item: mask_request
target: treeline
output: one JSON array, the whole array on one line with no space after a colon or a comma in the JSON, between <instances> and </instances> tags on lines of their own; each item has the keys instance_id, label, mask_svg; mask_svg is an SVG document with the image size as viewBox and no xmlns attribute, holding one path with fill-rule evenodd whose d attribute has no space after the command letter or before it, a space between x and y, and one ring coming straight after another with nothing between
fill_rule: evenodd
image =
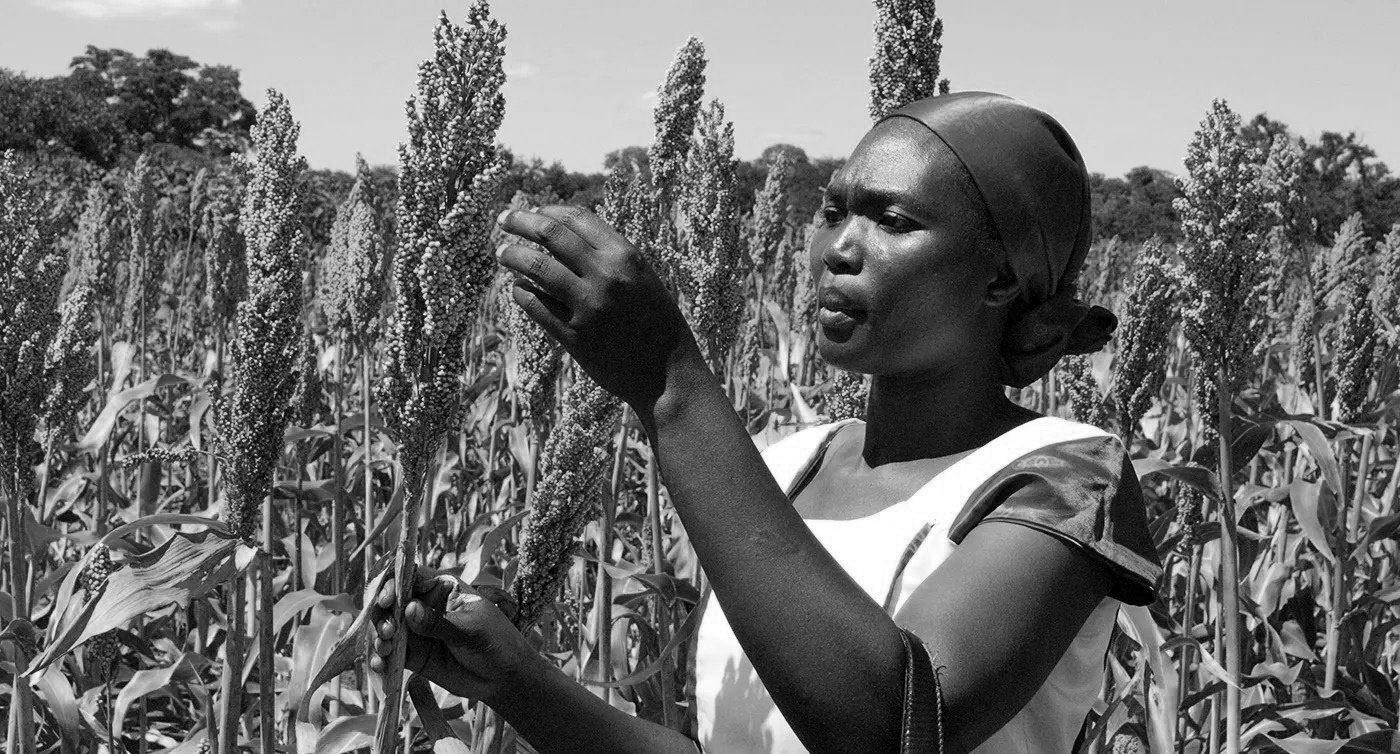
<instances>
[{"instance_id":1,"label":"treeline","mask_svg":"<svg viewBox=\"0 0 1400 754\"><path fill-rule=\"evenodd\" d=\"M256 109L241 93L239 71L226 65L208 65L161 48L142 55L91 46L71 60L68 75L35 79L0 67L0 147L37 155L68 177L88 177L118 167L129 167L141 152L151 152L174 172L189 175L247 149ZM1400 179L1357 134L1325 131L1313 142L1293 134L1284 123L1261 113L1242 127L1245 140L1266 151L1276 134L1294 137L1304 155L1302 193L1309 198L1308 215L1315 219L1314 242L1327 244L1350 216L1359 212L1365 233L1376 237L1400 220ZM1154 236L1178 242L1180 222L1171 203L1179 196L1172 172L1140 165L1120 177L1092 176L1094 226L1097 237L1138 244ZM647 149L629 145L606 154L602 172L572 172L559 163L507 153L508 173L500 188L502 204L518 193L598 208L607 174L618 162L630 161L648 174ZM812 157L791 144L773 144L754 159L740 162L736 172L742 212L748 214L770 166L781 151L792 156L792 220L802 222L817 209L821 188L844 159L840 157ZM344 201L356 177L345 171L317 170L307 172L311 241L326 243L335 206ZM372 172L391 208L397 179L391 167L377 167Z\"/></svg>"}]
</instances>

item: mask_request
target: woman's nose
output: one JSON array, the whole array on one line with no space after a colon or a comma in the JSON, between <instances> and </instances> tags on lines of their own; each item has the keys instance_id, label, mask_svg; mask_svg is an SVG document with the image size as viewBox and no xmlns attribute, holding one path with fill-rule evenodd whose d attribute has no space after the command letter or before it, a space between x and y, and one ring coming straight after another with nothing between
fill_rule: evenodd
<instances>
[{"instance_id":1,"label":"woman's nose","mask_svg":"<svg viewBox=\"0 0 1400 754\"><path fill-rule=\"evenodd\" d=\"M863 262L866 241L864 225L868 225L862 217L852 214L840 225L830 245L822 253L822 263L834 274L859 274Z\"/></svg>"}]
</instances>

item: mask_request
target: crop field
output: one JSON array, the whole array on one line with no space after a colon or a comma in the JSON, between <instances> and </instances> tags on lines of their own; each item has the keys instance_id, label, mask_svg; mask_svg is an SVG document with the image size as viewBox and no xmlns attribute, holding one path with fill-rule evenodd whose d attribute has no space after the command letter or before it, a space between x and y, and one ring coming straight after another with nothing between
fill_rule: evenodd
<instances>
[{"instance_id":1,"label":"crop field","mask_svg":"<svg viewBox=\"0 0 1400 754\"><path fill-rule=\"evenodd\" d=\"M513 157L495 141L502 117L506 30L479 0L460 18L425 19L423 56L398 165L341 174L306 169L293 102L272 90L250 129L176 149L152 136L100 159L74 150L13 148L0 160L0 498L4 509L0 621L0 735L12 752L533 751L491 709L404 672L400 653L385 674L370 672L365 596L391 575L422 567L448 571L494 597L539 650L613 706L677 729L687 719L686 657L705 578L669 501L641 425L519 310L494 259L501 210L572 202L592 208L640 247L672 288L715 371L760 447L819 423L863 413L866 379L826 367L815 349L815 299L806 245L818 190L838 162L775 148L753 162L738 161L724 105L705 98L705 45L691 37L658 79L653 143L617 154L606 177L562 176ZM1202 103L1199 130L1182 134L1187 172L1095 180L1096 239L1079 282L1080 297L1119 314L1116 335L1099 354L1069 358L1013 398L1029 408L1105 427L1131 448L1164 572L1156 605L1121 609L1081 752L1393 751L1400 707L1400 439L1400 182L1356 141L1304 142L1267 117L1247 121L1219 100ZM932 2L878 0L871 114L950 88L940 76ZM90 50L84 69L100 80L115 64Z\"/></svg>"}]
</instances>

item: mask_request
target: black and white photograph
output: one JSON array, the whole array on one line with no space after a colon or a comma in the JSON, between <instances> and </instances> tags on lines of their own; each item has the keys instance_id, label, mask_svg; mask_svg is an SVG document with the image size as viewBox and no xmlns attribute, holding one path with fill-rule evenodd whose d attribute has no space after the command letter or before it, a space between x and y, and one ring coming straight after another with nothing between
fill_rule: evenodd
<instances>
[{"instance_id":1,"label":"black and white photograph","mask_svg":"<svg viewBox=\"0 0 1400 754\"><path fill-rule=\"evenodd\" d=\"M842 0L0 0L0 751L4 754L1393 754L1400 743L1400 172L1400 0Z\"/></svg>"}]
</instances>

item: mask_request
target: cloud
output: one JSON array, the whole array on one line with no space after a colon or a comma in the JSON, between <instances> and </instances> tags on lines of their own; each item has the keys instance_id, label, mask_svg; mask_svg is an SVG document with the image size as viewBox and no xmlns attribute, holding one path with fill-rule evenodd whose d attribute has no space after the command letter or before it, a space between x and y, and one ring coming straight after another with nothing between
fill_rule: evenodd
<instances>
[{"instance_id":1,"label":"cloud","mask_svg":"<svg viewBox=\"0 0 1400 754\"><path fill-rule=\"evenodd\" d=\"M521 80L533 77L537 71L537 67L530 63L521 61L523 62L509 63L504 65L504 72L509 80Z\"/></svg>"},{"instance_id":2,"label":"cloud","mask_svg":"<svg viewBox=\"0 0 1400 754\"><path fill-rule=\"evenodd\" d=\"M32 0L39 7L82 19L195 17L210 29L228 26L228 16L240 9L243 0Z\"/></svg>"},{"instance_id":3,"label":"cloud","mask_svg":"<svg viewBox=\"0 0 1400 754\"><path fill-rule=\"evenodd\" d=\"M641 93L640 98L647 103L655 103L659 98L659 90L655 89L651 89Z\"/></svg>"}]
</instances>

